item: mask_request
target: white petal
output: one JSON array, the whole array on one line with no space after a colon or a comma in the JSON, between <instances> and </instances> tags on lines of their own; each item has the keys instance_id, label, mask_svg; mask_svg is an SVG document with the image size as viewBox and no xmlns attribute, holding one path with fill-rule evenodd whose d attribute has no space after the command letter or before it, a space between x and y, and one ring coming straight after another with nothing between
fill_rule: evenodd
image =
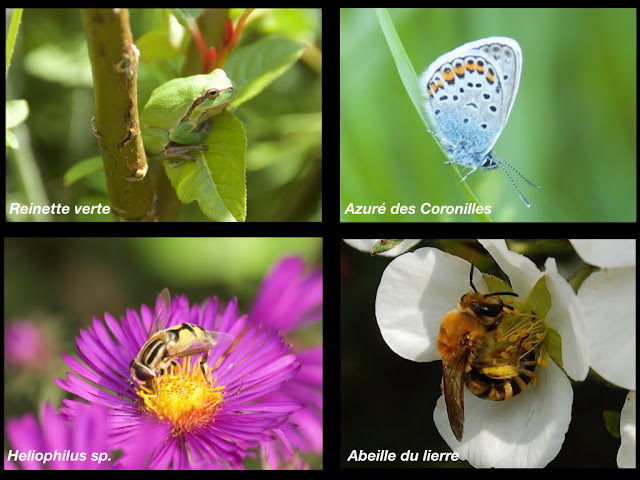
<instances>
[{"instance_id":1,"label":"white petal","mask_svg":"<svg viewBox=\"0 0 640 480\"><path fill-rule=\"evenodd\" d=\"M406 239L387 252L385 252L378 255L383 256L394 257L406 252L413 247L422 241L422 239ZM344 242L356 249L370 254L373 248L381 239L343 239Z\"/></svg>"},{"instance_id":2,"label":"white petal","mask_svg":"<svg viewBox=\"0 0 640 480\"><path fill-rule=\"evenodd\" d=\"M536 372L538 383L534 386L530 386L524 391L507 401L497 402L480 399L465 391L465 417L463 442L457 442L449 426L443 395L439 398L434 413L434 421L438 430L452 450L475 467L544 467L556 457L562 446L571 418L571 410L573 395L570 382L562 370L551 361L547 368L537 367Z\"/></svg>"},{"instance_id":3,"label":"white petal","mask_svg":"<svg viewBox=\"0 0 640 480\"><path fill-rule=\"evenodd\" d=\"M636 468L636 391L630 391L626 398L625 403L621 412L620 430L621 436L621 444L617 458L617 463L620 468Z\"/></svg>"},{"instance_id":4,"label":"white petal","mask_svg":"<svg viewBox=\"0 0 640 480\"><path fill-rule=\"evenodd\" d=\"M396 258L386 268L381 279L376 298L376 316L382 336L391 349L400 356L414 361L425 362L439 359L435 347L440 324L445 314L456 306L461 296L470 290L469 281L470 264L463 259L432 248L422 248ZM474 283L477 289L486 289L486 284L477 269L474 273Z\"/></svg>"},{"instance_id":5,"label":"white petal","mask_svg":"<svg viewBox=\"0 0 640 480\"><path fill-rule=\"evenodd\" d=\"M628 390L636 390L636 291L635 266L594 272L584 281L578 293L578 298L583 310L590 349L590 362L595 371L610 382Z\"/></svg>"},{"instance_id":6,"label":"white petal","mask_svg":"<svg viewBox=\"0 0 640 480\"><path fill-rule=\"evenodd\" d=\"M509 250L506 244L505 240L478 240L491 255L503 272L508 276L514 292L518 294L524 301L542 275L542 274L533 261L524 255Z\"/></svg>"},{"instance_id":7,"label":"white petal","mask_svg":"<svg viewBox=\"0 0 640 480\"><path fill-rule=\"evenodd\" d=\"M610 268L631 266L635 266L636 262L636 239L588 240L578 240L574 239L570 241L579 256L587 263L603 268Z\"/></svg>"},{"instance_id":8,"label":"white petal","mask_svg":"<svg viewBox=\"0 0 640 480\"><path fill-rule=\"evenodd\" d=\"M572 379L582 381L587 377L589 366L589 349L585 324L585 315L577 297L569 283L558 273L555 259L547 258L545 265L547 280L547 284L552 300L552 305L547 317L548 324L559 333L562 340L562 364L564 369Z\"/></svg>"}]
</instances>

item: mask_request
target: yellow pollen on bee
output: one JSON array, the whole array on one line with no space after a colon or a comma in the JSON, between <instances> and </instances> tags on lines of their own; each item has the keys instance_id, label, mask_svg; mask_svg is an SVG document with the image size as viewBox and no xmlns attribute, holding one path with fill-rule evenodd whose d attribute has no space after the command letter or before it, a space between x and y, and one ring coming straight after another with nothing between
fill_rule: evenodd
<instances>
[{"instance_id":1,"label":"yellow pollen on bee","mask_svg":"<svg viewBox=\"0 0 640 480\"><path fill-rule=\"evenodd\" d=\"M216 414L224 403L225 386L215 386L216 378L210 379L210 372L205 364L210 383L204 377L201 370L199 361L191 362L191 356L182 360L182 365L172 365L162 374L155 378L151 389L143 386L136 391L143 402L142 408L156 416L158 420L170 422L172 429L172 435L178 436L186 432L203 427L215 421Z\"/></svg>"}]
</instances>

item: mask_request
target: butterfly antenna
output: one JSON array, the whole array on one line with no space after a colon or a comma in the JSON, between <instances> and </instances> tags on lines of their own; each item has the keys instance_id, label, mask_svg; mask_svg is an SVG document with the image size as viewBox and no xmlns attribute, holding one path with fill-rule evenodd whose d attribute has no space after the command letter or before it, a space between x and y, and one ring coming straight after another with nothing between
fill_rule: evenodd
<instances>
[{"instance_id":1,"label":"butterfly antenna","mask_svg":"<svg viewBox=\"0 0 640 480\"><path fill-rule=\"evenodd\" d=\"M540 187L527 179L525 176L512 165L504 159L500 159L501 163L503 163L510 167L513 170L526 182L533 187L537 189L540 189Z\"/></svg>"},{"instance_id":2,"label":"butterfly antenna","mask_svg":"<svg viewBox=\"0 0 640 480\"><path fill-rule=\"evenodd\" d=\"M519 195L522 200L528 208L532 208L530 204L521 192L510 174L504 167L501 162L497 162L500 167L507 176ZM538 187L536 186L536 188L540 188Z\"/></svg>"}]
</instances>

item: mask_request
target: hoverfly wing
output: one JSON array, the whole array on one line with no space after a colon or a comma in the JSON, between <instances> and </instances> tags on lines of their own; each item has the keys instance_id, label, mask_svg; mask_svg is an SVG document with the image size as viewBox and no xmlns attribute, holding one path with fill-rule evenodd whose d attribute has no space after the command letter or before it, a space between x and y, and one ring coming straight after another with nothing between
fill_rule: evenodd
<instances>
[{"instance_id":1,"label":"hoverfly wing","mask_svg":"<svg viewBox=\"0 0 640 480\"><path fill-rule=\"evenodd\" d=\"M207 336L203 338L200 338L191 342L187 348L180 350L179 356L183 357L195 355L213 347L216 348L227 347L232 343L235 337L229 333L207 330L206 332Z\"/></svg>"},{"instance_id":2,"label":"hoverfly wing","mask_svg":"<svg viewBox=\"0 0 640 480\"><path fill-rule=\"evenodd\" d=\"M171 300L169 291L166 287L160 293L157 298L155 306L152 320L148 334L147 340L148 339L160 330L164 330L166 324L169 320L171 305Z\"/></svg>"},{"instance_id":3,"label":"hoverfly wing","mask_svg":"<svg viewBox=\"0 0 640 480\"><path fill-rule=\"evenodd\" d=\"M235 340L235 336L227 332L211 331L206 332L215 340L215 345L220 346L229 346Z\"/></svg>"},{"instance_id":4,"label":"hoverfly wing","mask_svg":"<svg viewBox=\"0 0 640 480\"><path fill-rule=\"evenodd\" d=\"M466 355L462 355L457 359L448 365L443 364L443 383L445 400L449 422L453 433L458 441L462 441L464 425L464 368L466 361Z\"/></svg>"}]
</instances>

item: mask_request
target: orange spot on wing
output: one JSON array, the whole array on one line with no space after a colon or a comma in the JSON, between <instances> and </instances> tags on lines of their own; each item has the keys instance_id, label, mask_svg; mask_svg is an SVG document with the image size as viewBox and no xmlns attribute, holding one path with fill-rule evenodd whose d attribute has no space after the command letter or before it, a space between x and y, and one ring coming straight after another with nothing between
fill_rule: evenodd
<instances>
[{"instance_id":1,"label":"orange spot on wing","mask_svg":"<svg viewBox=\"0 0 640 480\"><path fill-rule=\"evenodd\" d=\"M446 81L450 83L454 80L454 76L455 76L454 70L447 68L448 69L443 69L441 72L444 79Z\"/></svg>"},{"instance_id":2,"label":"orange spot on wing","mask_svg":"<svg viewBox=\"0 0 640 480\"><path fill-rule=\"evenodd\" d=\"M431 82L429 86L429 92L430 96L432 96L443 86L441 82Z\"/></svg>"}]
</instances>

